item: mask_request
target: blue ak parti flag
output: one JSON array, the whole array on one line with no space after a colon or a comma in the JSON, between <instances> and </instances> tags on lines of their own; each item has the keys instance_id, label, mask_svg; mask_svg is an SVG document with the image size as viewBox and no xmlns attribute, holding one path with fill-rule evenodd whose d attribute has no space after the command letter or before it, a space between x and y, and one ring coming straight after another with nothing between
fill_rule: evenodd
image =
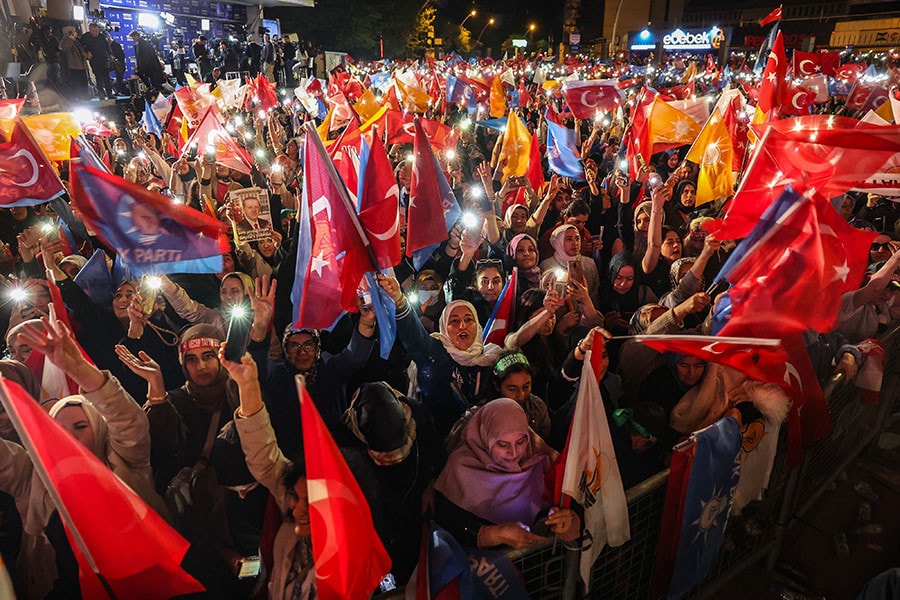
<instances>
[{"instance_id":1,"label":"blue ak parti flag","mask_svg":"<svg viewBox=\"0 0 900 600\"><path fill-rule=\"evenodd\" d=\"M576 151L575 132L555 122L545 113L546 122L548 127L547 134L547 156L550 171L562 176L584 181L584 171Z\"/></svg>"},{"instance_id":2,"label":"blue ak parti flag","mask_svg":"<svg viewBox=\"0 0 900 600\"><path fill-rule=\"evenodd\" d=\"M724 539L725 528L740 474L740 464L738 460L742 437L737 421L731 417L724 417L712 425L693 434L692 438L694 455L684 499L684 509L674 571L670 583L667 596L670 600L679 600L687 595L693 587L705 579L719 556Z\"/></svg>"},{"instance_id":3,"label":"blue ak parti flag","mask_svg":"<svg viewBox=\"0 0 900 600\"><path fill-rule=\"evenodd\" d=\"M120 177L82 165L74 164L71 169L75 173L72 197L85 222L112 249L135 275L158 273L217 273L222 271L222 253L227 246L221 223L202 213Z\"/></svg>"}]
</instances>

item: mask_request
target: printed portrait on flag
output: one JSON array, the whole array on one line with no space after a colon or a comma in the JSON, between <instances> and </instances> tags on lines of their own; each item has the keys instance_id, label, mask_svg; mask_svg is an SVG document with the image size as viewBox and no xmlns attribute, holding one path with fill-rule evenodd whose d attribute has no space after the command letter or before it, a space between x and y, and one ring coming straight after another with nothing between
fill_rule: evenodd
<instances>
[{"instance_id":1,"label":"printed portrait on flag","mask_svg":"<svg viewBox=\"0 0 900 600\"><path fill-rule=\"evenodd\" d=\"M168 216L158 211L153 207L125 193L121 198L117 224L130 242L114 249L136 263L149 265L158 262L172 262L200 258L191 253L191 245L184 237L183 230L174 224Z\"/></svg>"},{"instance_id":2,"label":"printed portrait on flag","mask_svg":"<svg viewBox=\"0 0 900 600\"><path fill-rule=\"evenodd\" d=\"M256 241L270 237L272 233L271 209L267 192L260 188L250 188L230 191L229 210L232 218L234 238L239 243Z\"/></svg>"}]
</instances>

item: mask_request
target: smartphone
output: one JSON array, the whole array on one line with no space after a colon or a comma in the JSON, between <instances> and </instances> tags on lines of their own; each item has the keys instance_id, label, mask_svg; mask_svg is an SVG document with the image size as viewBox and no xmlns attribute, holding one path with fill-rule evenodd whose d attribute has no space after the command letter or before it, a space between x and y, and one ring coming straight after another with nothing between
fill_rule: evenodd
<instances>
[{"instance_id":1,"label":"smartphone","mask_svg":"<svg viewBox=\"0 0 900 600\"><path fill-rule=\"evenodd\" d=\"M653 173L647 177L646 184L646 188L651 191L658 187L662 182L661 177L657 173Z\"/></svg>"},{"instance_id":2,"label":"smartphone","mask_svg":"<svg viewBox=\"0 0 900 600\"><path fill-rule=\"evenodd\" d=\"M142 309L145 315L152 314L158 291L158 285L155 287L149 283L152 281L151 276L143 275L141 280L140 291L142 302Z\"/></svg>"},{"instance_id":3,"label":"smartphone","mask_svg":"<svg viewBox=\"0 0 900 600\"><path fill-rule=\"evenodd\" d=\"M232 307L226 338L226 345L224 355L227 360L238 363L246 351L249 343L249 339L250 331L253 319L253 312L248 302L243 302Z\"/></svg>"},{"instance_id":4,"label":"smartphone","mask_svg":"<svg viewBox=\"0 0 900 600\"><path fill-rule=\"evenodd\" d=\"M369 291L365 291L360 294L359 295L363 307L368 308L372 307L372 295Z\"/></svg>"},{"instance_id":5,"label":"smartphone","mask_svg":"<svg viewBox=\"0 0 900 600\"><path fill-rule=\"evenodd\" d=\"M579 258L574 260L568 260L568 271L570 280L576 280L580 283L584 284L585 280L583 266Z\"/></svg>"},{"instance_id":6,"label":"smartphone","mask_svg":"<svg viewBox=\"0 0 900 600\"><path fill-rule=\"evenodd\" d=\"M257 577L260 571L261 560L259 556L252 556L250 557L242 558L240 562L241 564L238 576L239 579L245 579Z\"/></svg>"},{"instance_id":7,"label":"smartphone","mask_svg":"<svg viewBox=\"0 0 900 600\"><path fill-rule=\"evenodd\" d=\"M554 288L559 295L560 299L566 298L567 288L567 279L557 276L554 280Z\"/></svg>"},{"instance_id":8,"label":"smartphone","mask_svg":"<svg viewBox=\"0 0 900 600\"><path fill-rule=\"evenodd\" d=\"M190 145L186 154L187 158L191 160L195 160L197 156L198 150L198 144L195 142Z\"/></svg>"}]
</instances>

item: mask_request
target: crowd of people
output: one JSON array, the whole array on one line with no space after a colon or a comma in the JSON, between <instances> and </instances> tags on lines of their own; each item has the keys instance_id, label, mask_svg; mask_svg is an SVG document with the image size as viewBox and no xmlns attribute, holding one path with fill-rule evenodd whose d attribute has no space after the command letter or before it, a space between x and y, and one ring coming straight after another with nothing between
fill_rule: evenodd
<instances>
[{"instance_id":1,"label":"crowd of people","mask_svg":"<svg viewBox=\"0 0 900 600\"><path fill-rule=\"evenodd\" d=\"M96 152L115 174L202 211L211 204L231 232L230 195L250 186L266 189L271 207L268 237L233 243L218 275L160 275L155 285L129 276L106 241L61 228L60 205L13 206L0 212L0 237L8 250L1 258L10 298L1 307L7 356L0 364L3 377L21 383L57 420L192 544L184 565L215 598L246 598L267 587L270 598L314 598L315 588L305 461L295 375L304 375L307 390L370 504L374 525L393 562L381 591L406 584L418 561L423 520L431 517L466 547L529 548L552 535L577 550L583 524L579 507L565 508L547 494L544 477L566 443L584 360L592 353L601 353L600 386L625 489L664 469L674 444L726 414L749 421L770 408L742 378L687 354L659 353L628 337L637 334L709 333L714 298L707 291L737 242L717 239L705 227L726 200L695 206L698 165L684 159L687 147L658 153L632 177L617 159L628 114L608 122L569 120L579 135L584 178L566 178L543 169L547 182L537 190L526 176L500 179L498 131L471 124L460 107L448 107L443 121L458 128L459 144L439 156L456 199L475 224L459 222L420 269L406 257L376 281L396 305L396 343L387 359L378 353L380 333L369 295L329 330L295 329L290 291L296 277L305 136L303 106L295 102L262 115L233 108L226 112L256 161L249 175L202 155L180 154L171 133L149 133L132 111L110 124L112 136L88 136ZM0 411L0 550L22 598L77 597L78 574L58 515L8 419ZM806 341L821 379L840 371L852 380L864 359L857 345L886 331L900 319L899 205L880 195L849 193L833 202L844 218L856 226L879 232L869 252L868 278L843 297L835 331L809 332ZM483 331L513 270L517 273L514 320L502 345L483 342ZM279 48L267 35L249 55L249 68L276 80L280 55L285 85L292 85L288 43ZM223 343L236 306L252 307L248 352L238 361L225 359ZM389 148L404 216L415 176L410 144ZM68 73L90 63L96 77L107 63L94 28L60 47L84 49ZM530 103L517 111L537 140L546 141L545 107L561 101L535 89ZM96 249L104 252L111 266L111 289L77 277ZM190 50L204 80L213 82L217 65L202 35ZM227 71L242 59L223 42L215 55ZM65 304L51 308L49 274ZM259 575L241 570L262 555ZM276 525L265 518L272 498ZM58 318L65 310L71 329Z\"/></svg>"},{"instance_id":2,"label":"crowd of people","mask_svg":"<svg viewBox=\"0 0 900 600\"><path fill-rule=\"evenodd\" d=\"M201 33L190 39L175 36L168 45L160 36L137 28L127 35L134 44L134 56L128 59L122 46L109 32L109 21L95 20L90 23L86 32L81 32L71 25L56 27L52 23L35 21L18 26L10 34L9 47L0 47L0 61L19 63L21 72L42 87L46 85L71 100L105 99L133 95L137 88L129 85L128 72L152 90L170 92L173 86L187 84L186 73L201 81L210 82L230 76L255 76L261 72L280 87L292 87L299 78L311 76L318 70L319 77L324 76L324 59L311 41L294 41L290 38L268 33L237 37L210 38Z\"/></svg>"}]
</instances>

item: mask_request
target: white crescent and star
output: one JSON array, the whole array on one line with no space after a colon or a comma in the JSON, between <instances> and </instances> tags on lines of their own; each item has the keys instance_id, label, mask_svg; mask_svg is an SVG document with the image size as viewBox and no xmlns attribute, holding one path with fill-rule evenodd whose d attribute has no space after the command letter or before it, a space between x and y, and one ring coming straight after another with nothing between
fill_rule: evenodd
<instances>
[{"instance_id":1,"label":"white crescent and star","mask_svg":"<svg viewBox=\"0 0 900 600\"><path fill-rule=\"evenodd\" d=\"M794 108L798 110L803 110L806 106L799 106L797 103L798 97L806 96L807 92L805 91L799 91L794 94L792 98L791 103Z\"/></svg>"},{"instance_id":2,"label":"white crescent and star","mask_svg":"<svg viewBox=\"0 0 900 600\"><path fill-rule=\"evenodd\" d=\"M10 174L11 183L19 187L29 187L33 185L38 181L39 175L39 171L37 163L33 155L27 149L20 149L8 159L11 161L19 157L24 157L28 162L32 172L30 178L21 184L11 177L12 173L10 170L0 167L0 172Z\"/></svg>"},{"instance_id":3,"label":"white crescent and star","mask_svg":"<svg viewBox=\"0 0 900 600\"><path fill-rule=\"evenodd\" d=\"M812 74L815 72L815 63L809 59L805 59L800 61L798 65L799 69L802 74ZM808 70L804 67L804 63L808 63L814 66L812 70Z\"/></svg>"},{"instance_id":4,"label":"white crescent and star","mask_svg":"<svg viewBox=\"0 0 900 600\"><path fill-rule=\"evenodd\" d=\"M796 387L803 394L803 389L802 380L798 371L791 362L786 362L785 365L784 381L793 387ZM796 379L796 384L790 379L792 378Z\"/></svg>"},{"instance_id":5,"label":"white crescent and star","mask_svg":"<svg viewBox=\"0 0 900 600\"><path fill-rule=\"evenodd\" d=\"M718 345L718 344L722 342L713 342L701 348L702 351L705 351L715 355L723 354L723 351L714 350L714 347Z\"/></svg>"}]
</instances>

